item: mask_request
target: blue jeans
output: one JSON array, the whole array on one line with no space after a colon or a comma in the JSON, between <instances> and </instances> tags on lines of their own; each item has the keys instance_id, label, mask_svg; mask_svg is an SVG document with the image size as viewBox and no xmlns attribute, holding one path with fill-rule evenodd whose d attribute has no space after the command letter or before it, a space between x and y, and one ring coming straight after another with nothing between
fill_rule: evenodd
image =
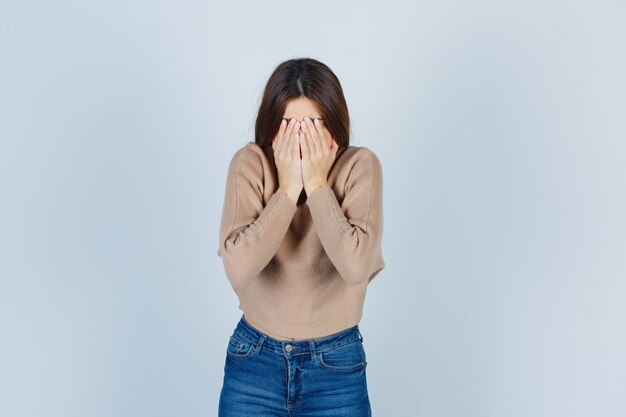
<instances>
[{"instance_id":1,"label":"blue jeans","mask_svg":"<svg viewBox=\"0 0 626 417\"><path fill-rule=\"evenodd\" d=\"M366 381L366 358L362 336L357 325L321 338L293 341L282 341L271 337L250 325L242 315L227 344L223 383L219 400L219 417L305 417L339 417L343 416L360 417L372 417Z\"/></svg>"}]
</instances>

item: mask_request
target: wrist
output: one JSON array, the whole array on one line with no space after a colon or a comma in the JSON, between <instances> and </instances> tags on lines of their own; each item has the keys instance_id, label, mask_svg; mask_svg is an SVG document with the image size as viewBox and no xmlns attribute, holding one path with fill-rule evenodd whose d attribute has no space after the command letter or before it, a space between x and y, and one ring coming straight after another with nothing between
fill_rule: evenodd
<instances>
[{"instance_id":1,"label":"wrist","mask_svg":"<svg viewBox=\"0 0 626 417\"><path fill-rule=\"evenodd\" d=\"M327 181L316 181L305 185L305 191L307 195L309 195L314 191L319 188L323 187L328 186L328 185Z\"/></svg>"},{"instance_id":2,"label":"wrist","mask_svg":"<svg viewBox=\"0 0 626 417\"><path fill-rule=\"evenodd\" d=\"M292 193L299 192L303 189L302 185L280 185L276 191L277 192Z\"/></svg>"},{"instance_id":3,"label":"wrist","mask_svg":"<svg viewBox=\"0 0 626 417\"><path fill-rule=\"evenodd\" d=\"M287 195L296 205L303 187L299 186L279 186L279 187L276 191L276 193L283 193Z\"/></svg>"}]
</instances>

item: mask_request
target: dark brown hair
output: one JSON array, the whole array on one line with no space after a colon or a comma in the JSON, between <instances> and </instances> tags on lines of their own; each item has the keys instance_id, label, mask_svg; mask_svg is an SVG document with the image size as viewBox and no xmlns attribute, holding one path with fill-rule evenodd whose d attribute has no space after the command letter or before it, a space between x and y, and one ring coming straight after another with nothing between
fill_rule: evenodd
<instances>
[{"instance_id":1,"label":"dark brown hair","mask_svg":"<svg viewBox=\"0 0 626 417\"><path fill-rule=\"evenodd\" d=\"M288 101L301 97L305 97L315 102L320 111L325 126L330 132L340 148L349 146L350 129L349 113L341 85L337 77L328 66L317 60L310 58L298 58L288 60L279 64L268 79L263 95L256 120L255 129L255 142L262 147L271 147L272 141L278 132Z\"/></svg>"}]
</instances>

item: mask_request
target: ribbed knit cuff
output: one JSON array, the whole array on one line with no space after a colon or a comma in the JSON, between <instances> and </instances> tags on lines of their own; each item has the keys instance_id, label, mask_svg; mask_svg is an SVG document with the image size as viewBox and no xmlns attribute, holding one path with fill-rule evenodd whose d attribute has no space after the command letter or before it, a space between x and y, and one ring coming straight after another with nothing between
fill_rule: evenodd
<instances>
[{"instance_id":1,"label":"ribbed knit cuff","mask_svg":"<svg viewBox=\"0 0 626 417\"><path fill-rule=\"evenodd\" d=\"M318 224L321 219L325 222L330 222L330 221L339 223L337 220L337 211L342 212L333 190L328 186L321 186L313 191L307 198L306 202L314 220L318 219Z\"/></svg>"},{"instance_id":2,"label":"ribbed knit cuff","mask_svg":"<svg viewBox=\"0 0 626 417\"><path fill-rule=\"evenodd\" d=\"M270 198L265 209L259 217L260 222L264 226L267 224L274 222L278 219L289 219L290 224L297 209L297 205L291 200L287 194L282 192L280 193L274 193Z\"/></svg>"},{"instance_id":3,"label":"ribbed knit cuff","mask_svg":"<svg viewBox=\"0 0 626 417\"><path fill-rule=\"evenodd\" d=\"M317 188L310 193L307 197L307 203L312 202L316 202L326 197L329 192L334 198L334 193L330 187L331 186L325 185Z\"/></svg>"}]
</instances>

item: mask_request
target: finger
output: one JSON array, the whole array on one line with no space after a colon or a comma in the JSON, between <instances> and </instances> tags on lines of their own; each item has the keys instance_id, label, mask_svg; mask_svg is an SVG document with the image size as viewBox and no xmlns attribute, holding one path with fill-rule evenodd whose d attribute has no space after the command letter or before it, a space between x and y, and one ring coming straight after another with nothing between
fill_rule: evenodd
<instances>
[{"instance_id":1,"label":"finger","mask_svg":"<svg viewBox=\"0 0 626 417\"><path fill-rule=\"evenodd\" d=\"M279 128L278 135L283 135L287 127L288 123L285 119L282 119Z\"/></svg>"},{"instance_id":2,"label":"finger","mask_svg":"<svg viewBox=\"0 0 626 417\"><path fill-rule=\"evenodd\" d=\"M321 123L322 127L322 133L327 142L328 149L331 150L333 145L334 139L334 138L331 132L324 126L323 122Z\"/></svg>"},{"instance_id":3,"label":"finger","mask_svg":"<svg viewBox=\"0 0 626 417\"><path fill-rule=\"evenodd\" d=\"M293 136L294 130L297 130L297 121L295 118L291 118L285 133L284 134L284 138L288 139L289 138Z\"/></svg>"},{"instance_id":4,"label":"finger","mask_svg":"<svg viewBox=\"0 0 626 417\"><path fill-rule=\"evenodd\" d=\"M292 131L288 139L286 152L288 152L293 157L294 147L295 142L296 144L299 127L299 122L295 121L293 126Z\"/></svg>"},{"instance_id":5,"label":"finger","mask_svg":"<svg viewBox=\"0 0 626 417\"><path fill-rule=\"evenodd\" d=\"M300 143L302 155L302 159L304 160L305 158L308 159L310 155L310 147L309 142L310 140L305 133L304 138L301 139Z\"/></svg>"},{"instance_id":6,"label":"finger","mask_svg":"<svg viewBox=\"0 0 626 417\"><path fill-rule=\"evenodd\" d=\"M283 138L285 134L285 131L289 128L289 124L288 122L283 120L283 122L281 122L281 126L282 125L284 121L285 125L284 129L279 129L279 134L277 135L276 142L276 151L279 155L280 154L282 149Z\"/></svg>"},{"instance_id":7,"label":"finger","mask_svg":"<svg viewBox=\"0 0 626 417\"><path fill-rule=\"evenodd\" d=\"M305 117L305 123L307 127L307 131L309 134L308 139L309 149L312 154L316 154L321 151L316 135L317 135L315 128L311 120L307 117Z\"/></svg>"},{"instance_id":8,"label":"finger","mask_svg":"<svg viewBox=\"0 0 626 417\"><path fill-rule=\"evenodd\" d=\"M299 132L301 128L301 122L297 122L296 120L293 130L293 138L295 141L296 136Z\"/></svg>"},{"instance_id":9,"label":"finger","mask_svg":"<svg viewBox=\"0 0 626 417\"><path fill-rule=\"evenodd\" d=\"M323 122L321 123L322 135L326 142L329 149L332 147L332 143L334 142L334 138L329 130L324 126Z\"/></svg>"},{"instance_id":10,"label":"finger","mask_svg":"<svg viewBox=\"0 0 626 417\"><path fill-rule=\"evenodd\" d=\"M283 134L286 128L287 124L287 123L283 118L281 121L277 135L273 138L272 143L272 147L275 152L276 149L278 138L280 138Z\"/></svg>"},{"instance_id":11,"label":"finger","mask_svg":"<svg viewBox=\"0 0 626 417\"><path fill-rule=\"evenodd\" d=\"M328 156L330 149L330 144L328 138L326 134L326 130L321 120L317 119L313 122L316 133L319 139L319 143L321 151L324 156Z\"/></svg>"},{"instance_id":12,"label":"finger","mask_svg":"<svg viewBox=\"0 0 626 417\"><path fill-rule=\"evenodd\" d=\"M314 126L320 140L320 144L324 145L324 148L327 149L330 147L326 137L325 130L325 129L321 120L319 119L315 119L314 124Z\"/></svg>"},{"instance_id":13,"label":"finger","mask_svg":"<svg viewBox=\"0 0 626 417\"><path fill-rule=\"evenodd\" d=\"M307 119L305 116L303 125L304 139L309 145L308 145L312 153L315 149L312 144L313 139L312 138L312 133L309 127L309 123L307 123Z\"/></svg>"},{"instance_id":14,"label":"finger","mask_svg":"<svg viewBox=\"0 0 626 417\"><path fill-rule=\"evenodd\" d=\"M300 152L299 147L300 134L297 131L295 134L294 140L291 141L291 145L290 150L291 148L291 154L294 159L299 159Z\"/></svg>"},{"instance_id":15,"label":"finger","mask_svg":"<svg viewBox=\"0 0 626 417\"><path fill-rule=\"evenodd\" d=\"M284 157L286 146L289 142L289 138L291 137L296 122L295 118L291 118L289 123L280 139L280 152L282 157Z\"/></svg>"}]
</instances>

